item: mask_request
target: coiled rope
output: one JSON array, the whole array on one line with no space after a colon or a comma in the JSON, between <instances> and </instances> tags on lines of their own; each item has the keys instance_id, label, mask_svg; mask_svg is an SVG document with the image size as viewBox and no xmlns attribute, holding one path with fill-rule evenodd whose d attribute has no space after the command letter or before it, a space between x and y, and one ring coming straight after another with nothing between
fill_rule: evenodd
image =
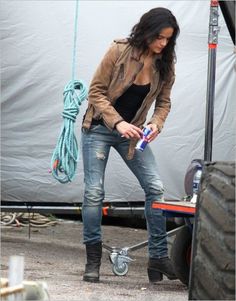
<instances>
[{"instance_id":1,"label":"coiled rope","mask_svg":"<svg viewBox=\"0 0 236 301\"><path fill-rule=\"evenodd\" d=\"M51 226L58 224L58 221L54 219L56 218L50 217L51 218L41 215L42 214L33 213L27 214L29 213L7 213L1 212L0 217L0 222L2 226L10 226L15 227L26 226L39 227L37 228Z\"/></svg>"},{"instance_id":2,"label":"coiled rope","mask_svg":"<svg viewBox=\"0 0 236 301\"><path fill-rule=\"evenodd\" d=\"M61 183L67 183L72 181L75 175L77 164L79 157L78 146L77 139L74 133L74 125L76 118L79 112L79 108L84 100L86 99L88 94L88 90L86 86L83 81L79 80L75 80L76 54L77 33L78 13L78 0L76 2L75 22L74 29L74 44L73 51L72 74L72 80L65 86L63 94L64 98L64 109L62 114L63 120L63 124L59 138L51 159L51 170L53 177Z\"/></svg>"}]
</instances>

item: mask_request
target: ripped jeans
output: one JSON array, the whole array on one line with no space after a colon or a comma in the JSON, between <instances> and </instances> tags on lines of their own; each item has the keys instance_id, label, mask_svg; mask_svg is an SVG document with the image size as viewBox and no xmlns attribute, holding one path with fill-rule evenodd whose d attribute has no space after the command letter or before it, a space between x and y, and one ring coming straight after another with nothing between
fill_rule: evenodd
<instances>
[{"instance_id":1,"label":"ripped jeans","mask_svg":"<svg viewBox=\"0 0 236 301\"><path fill-rule=\"evenodd\" d=\"M158 174L156 162L150 147L147 145L144 152L136 150L133 159L127 161L126 156L128 152L129 144L129 140L123 137L115 130L112 132L102 125L92 125L89 130L82 130L82 146L84 170L84 179L85 185L84 198L82 210L84 244L93 244L102 241L101 227L102 213L102 204L105 195L104 188L104 178L106 166L111 146L115 148L130 169L137 178L145 194L145 215L147 224L148 236L148 251L151 258L167 257L166 220L162 213L160 209L152 209L152 203L156 200L162 200L163 196L163 185Z\"/></svg>"}]
</instances>

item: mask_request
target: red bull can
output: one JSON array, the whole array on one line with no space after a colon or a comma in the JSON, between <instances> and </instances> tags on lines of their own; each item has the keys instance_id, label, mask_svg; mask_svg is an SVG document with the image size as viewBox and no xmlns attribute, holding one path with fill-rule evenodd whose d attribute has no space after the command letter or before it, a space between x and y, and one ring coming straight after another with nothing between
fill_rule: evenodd
<instances>
[{"instance_id":1,"label":"red bull can","mask_svg":"<svg viewBox=\"0 0 236 301\"><path fill-rule=\"evenodd\" d=\"M151 129L150 129L146 127L144 127L143 131L143 135L142 139L139 140L135 148L136 149L143 152L145 148L148 143L147 136L152 132Z\"/></svg>"}]
</instances>

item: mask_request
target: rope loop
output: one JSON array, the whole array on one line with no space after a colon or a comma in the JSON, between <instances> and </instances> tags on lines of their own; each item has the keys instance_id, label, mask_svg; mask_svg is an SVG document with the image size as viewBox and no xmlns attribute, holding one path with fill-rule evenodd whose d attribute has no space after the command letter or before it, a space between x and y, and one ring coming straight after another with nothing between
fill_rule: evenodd
<instances>
[{"instance_id":1,"label":"rope loop","mask_svg":"<svg viewBox=\"0 0 236 301\"><path fill-rule=\"evenodd\" d=\"M63 94L64 96L64 109L62 114L63 118L63 124L59 138L55 149L52 156L51 163L51 171L53 176L61 183L67 183L72 181L75 175L77 164L79 157L78 149L78 145L76 137L74 133L74 125L77 116L79 112L79 108L83 101L87 98L88 90L86 86L83 81L76 80L72 80L65 86Z\"/></svg>"}]
</instances>

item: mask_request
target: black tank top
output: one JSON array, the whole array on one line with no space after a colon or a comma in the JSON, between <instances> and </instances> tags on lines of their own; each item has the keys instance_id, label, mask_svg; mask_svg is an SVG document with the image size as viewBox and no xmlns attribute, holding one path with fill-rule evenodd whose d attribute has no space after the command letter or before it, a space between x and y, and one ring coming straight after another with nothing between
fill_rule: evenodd
<instances>
[{"instance_id":1,"label":"black tank top","mask_svg":"<svg viewBox=\"0 0 236 301\"><path fill-rule=\"evenodd\" d=\"M134 117L141 106L143 102L143 101L150 90L150 82L149 84L143 85L139 85L133 84L117 99L115 104L114 107L126 122L131 122Z\"/></svg>"}]
</instances>

